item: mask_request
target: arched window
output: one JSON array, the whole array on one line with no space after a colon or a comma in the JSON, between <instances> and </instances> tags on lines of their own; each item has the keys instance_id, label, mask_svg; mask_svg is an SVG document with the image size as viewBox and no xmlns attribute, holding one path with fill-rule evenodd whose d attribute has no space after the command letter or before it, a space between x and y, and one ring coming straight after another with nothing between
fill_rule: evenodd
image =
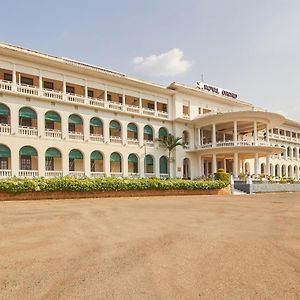
<instances>
[{"instance_id":1,"label":"arched window","mask_svg":"<svg viewBox=\"0 0 300 300\"><path fill-rule=\"evenodd\" d=\"M74 149L69 152L69 171L73 172L78 171L83 171L84 169L83 155L81 151L76 149Z\"/></svg>"},{"instance_id":2,"label":"arched window","mask_svg":"<svg viewBox=\"0 0 300 300\"><path fill-rule=\"evenodd\" d=\"M291 155L291 147L287 147L287 153L288 159Z\"/></svg>"},{"instance_id":3,"label":"arched window","mask_svg":"<svg viewBox=\"0 0 300 300\"><path fill-rule=\"evenodd\" d=\"M189 135L188 131L184 130L182 134L182 139L183 145L184 143L187 147L190 143L189 139Z\"/></svg>"},{"instance_id":4,"label":"arched window","mask_svg":"<svg viewBox=\"0 0 300 300\"><path fill-rule=\"evenodd\" d=\"M46 171L61 171L62 169L62 161L61 157L62 157L60 150L59 150L55 148L48 148L45 153L45 167Z\"/></svg>"},{"instance_id":5,"label":"arched window","mask_svg":"<svg viewBox=\"0 0 300 300\"><path fill-rule=\"evenodd\" d=\"M61 118L59 114L57 112L53 111L47 111L45 115L45 126L46 132L49 131L61 131Z\"/></svg>"},{"instance_id":6,"label":"arched window","mask_svg":"<svg viewBox=\"0 0 300 300\"><path fill-rule=\"evenodd\" d=\"M164 127L160 127L159 132L159 139L165 139L166 138L168 134L168 130Z\"/></svg>"},{"instance_id":7,"label":"arched window","mask_svg":"<svg viewBox=\"0 0 300 300\"><path fill-rule=\"evenodd\" d=\"M90 158L90 171L93 172L97 173L98 172L104 172L103 155L100 151L95 150L95 151L92 152Z\"/></svg>"},{"instance_id":8,"label":"arched window","mask_svg":"<svg viewBox=\"0 0 300 300\"><path fill-rule=\"evenodd\" d=\"M282 159L285 155L286 151L283 151L281 154ZM285 146L282 145L281 148L286 149Z\"/></svg>"},{"instance_id":9,"label":"arched window","mask_svg":"<svg viewBox=\"0 0 300 300\"><path fill-rule=\"evenodd\" d=\"M290 166L289 164L288 169L288 177L293 177L292 171L293 171L291 164Z\"/></svg>"},{"instance_id":10,"label":"arched window","mask_svg":"<svg viewBox=\"0 0 300 300\"><path fill-rule=\"evenodd\" d=\"M36 128L37 126L37 116L36 112L32 109L28 107L22 107L19 111L19 126L28 127L32 127Z\"/></svg>"},{"instance_id":11,"label":"arched window","mask_svg":"<svg viewBox=\"0 0 300 300\"><path fill-rule=\"evenodd\" d=\"M5 104L1 103L0 103L0 124L2 124L9 125L10 123L10 110Z\"/></svg>"},{"instance_id":12,"label":"arched window","mask_svg":"<svg viewBox=\"0 0 300 300\"><path fill-rule=\"evenodd\" d=\"M262 163L261 166L261 172L259 173L264 174L265 174L265 163Z\"/></svg>"},{"instance_id":13,"label":"arched window","mask_svg":"<svg viewBox=\"0 0 300 300\"><path fill-rule=\"evenodd\" d=\"M153 156L148 154L149 155L146 155L144 162L145 173L148 174L152 174L156 173L154 171L154 161Z\"/></svg>"},{"instance_id":14,"label":"arched window","mask_svg":"<svg viewBox=\"0 0 300 300\"><path fill-rule=\"evenodd\" d=\"M280 177L280 167L277 163L277 165L275 165L275 175L276 177Z\"/></svg>"},{"instance_id":15,"label":"arched window","mask_svg":"<svg viewBox=\"0 0 300 300\"><path fill-rule=\"evenodd\" d=\"M3 170L11 169L11 152L9 148L6 145L0 144L0 169Z\"/></svg>"},{"instance_id":16,"label":"arched window","mask_svg":"<svg viewBox=\"0 0 300 300\"><path fill-rule=\"evenodd\" d=\"M121 173L122 171L122 159L120 154L116 152L113 152L110 156L110 172L113 173Z\"/></svg>"},{"instance_id":17,"label":"arched window","mask_svg":"<svg viewBox=\"0 0 300 300\"><path fill-rule=\"evenodd\" d=\"M69 133L75 134L73 133L78 133L83 135L83 122L82 118L79 115L73 114L69 116L68 123L68 127ZM70 137L72 137L71 135Z\"/></svg>"},{"instance_id":18,"label":"arched window","mask_svg":"<svg viewBox=\"0 0 300 300\"><path fill-rule=\"evenodd\" d=\"M25 146L21 148L19 152L20 160L20 170L38 170L38 154L35 148L34 148L30 146Z\"/></svg>"},{"instance_id":19,"label":"arched window","mask_svg":"<svg viewBox=\"0 0 300 300\"><path fill-rule=\"evenodd\" d=\"M112 120L110 123L109 127L110 137L116 137L121 138L121 126L119 122L115 120Z\"/></svg>"},{"instance_id":20,"label":"arched window","mask_svg":"<svg viewBox=\"0 0 300 300\"><path fill-rule=\"evenodd\" d=\"M103 124L100 118L94 117L90 119L90 135L94 137L99 136L103 136Z\"/></svg>"},{"instance_id":21,"label":"arched window","mask_svg":"<svg viewBox=\"0 0 300 300\"><path fill-rule=\"evenodd\" d=\"M166 156L162 156L162 158L161 156L159 162L160 170L160 174L163 175L167 175L168 173L168 161Z\"/></svg>"},{"instance_id":22,"label":"arched window","mask_svg":"<svg viewBox=\"0 0 300 300\"><path fill-rule=\"evenodd\" d=\"M287 173L286 175L286 166L284 165L282 165L281 170L281 175L282 177L286 177Z\"/></svg>"},{"instance_id":23,"label":"arched window","mask_svg":"<svg viewBox=\"0 0 300 300\"><path fill-rule=\"evenodd\" d=\"M131 153L128 157L128 173L139 173L138 166L138 158L136 154Z\"/></svg>"},{"instance_id":24,"label":"arched window","mask_svg":"<svg viewBox=\"0 0 300 300\"><path fill-rule=\"evenodd\" d=\"M153 130L151 126L147 125L144 128L144 140L147 141L153 141Z\"/></svg>"},{"instance_id":25,"label":"arched window","mask_svg":"<svg viewBox=\"0 0 300 300\"><path fill-rule=\"evenodd\" d=\"M130 122L127 126L127 138L129 141L132 140L137 140L138 138L138 129L136 125L137 124L131 123Z\"/></svg>"}]
</instances>

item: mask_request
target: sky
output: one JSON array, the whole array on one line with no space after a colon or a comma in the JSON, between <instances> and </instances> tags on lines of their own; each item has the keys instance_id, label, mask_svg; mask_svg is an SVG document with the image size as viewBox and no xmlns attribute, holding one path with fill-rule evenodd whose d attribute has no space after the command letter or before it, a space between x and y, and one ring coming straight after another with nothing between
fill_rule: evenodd
<instances>
[{"instance_id":1,"label":"sky","mask_svg":"<svg viewBox=\"0 0 300 300\"><path fill-rule=\"evenodd\" d=\"M292 0L145 0L101 1L55 0L47 1L27 0L3 1L1 2L0 41L29 48L46 53L70 58L118 71L137 78L164 85L168 85L174 81L192 86L203 76L204 82L237 93L241 99L270 111L282 113L287 117L300 122L300 0Z\"/></svg>"}]
</instances>

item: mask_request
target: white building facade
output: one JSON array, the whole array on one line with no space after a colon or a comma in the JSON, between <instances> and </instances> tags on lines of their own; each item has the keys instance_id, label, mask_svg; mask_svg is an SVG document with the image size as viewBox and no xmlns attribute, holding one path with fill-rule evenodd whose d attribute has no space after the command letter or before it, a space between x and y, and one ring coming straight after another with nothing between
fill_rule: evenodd
<instances>
[{"instance_id":1,"label":"white building facade","mask_svg":"<svg viewBox=\"0 0 300 300\"><path fill-rule=\"evenodd\" d=\"M164 137L169 133L182 138L187 147L176 147L170 166L171 177L194 178L214 174L218 168L223 168L237 177L241 173L299 178L300 156L300 124L281 115L261 110L246 102L237 99L237 95L224 91L220 93L214 89L208 89L201 86L190 87L175 83L166 87L131 78L123 74L67 59L51 56L15 46L0 43L0 178L15 177L57 177L69 175L80 177L101 177L105 176L128 177L167 177L169 167L166 150L157 143L156 139Z\"/></svg>"}]
</instances>

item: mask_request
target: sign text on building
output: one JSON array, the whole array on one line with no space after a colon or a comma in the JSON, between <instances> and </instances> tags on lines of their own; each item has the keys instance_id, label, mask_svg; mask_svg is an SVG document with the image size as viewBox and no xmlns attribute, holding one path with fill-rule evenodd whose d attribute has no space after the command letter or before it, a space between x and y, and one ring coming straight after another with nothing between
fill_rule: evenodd
<instances>
[{"instance_id":1,"label":"sign text on building","mask_svg":"<svg viewBox=\"0 0 300 300\"><path fill-rule=\"evenodd\" d=\"M237 99L238 95L235 93L227 91L223 89L218 88L199 81L196 81L196 87L200 89L201 89L217 94L221 95L235 99Z\"/></svg>"}]
</instances>

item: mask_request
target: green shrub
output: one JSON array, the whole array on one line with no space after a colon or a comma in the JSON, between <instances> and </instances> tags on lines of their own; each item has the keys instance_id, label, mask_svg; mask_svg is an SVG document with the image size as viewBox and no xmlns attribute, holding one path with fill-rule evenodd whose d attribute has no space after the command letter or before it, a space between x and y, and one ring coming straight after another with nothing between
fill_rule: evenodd
<instances>
[{"instance_id":1,"label":"green shrub","mask_svg":"<svg viewBox=\"0 0 300 300\"><path fill-rule=\"evenodd\" d=\"M228 184L229 184L230 180L230 175L223 170L225 169L218 169L217 173L214 174L214 179L217 180L225 182Z\"/></svg>"},{"instance_id":2,"label":"green shrub","mask_svg":"<svg viewBox=\"0 0 300 300\"><path fill-rule=\"evenodd\" d=\"M13 178L0 180L0 192L18 193L25 192L32 192L36 191L43 192L54 192L58 191L67 192L73 191L78 192L107 191L136 190L162 190L177 189L194 190L199 189L203 190L214 189L220 189L226 187L230 181L215 180L207 181L196 181L190 180L190 181L178 179L161 180L156 178L150 179L143 178L141 179L120 179L111 177L91 179L87 178L78 179L67 176L62 178L58 178L44 179L46 178L28 179Z\"/></svg>"}]
</instances>

